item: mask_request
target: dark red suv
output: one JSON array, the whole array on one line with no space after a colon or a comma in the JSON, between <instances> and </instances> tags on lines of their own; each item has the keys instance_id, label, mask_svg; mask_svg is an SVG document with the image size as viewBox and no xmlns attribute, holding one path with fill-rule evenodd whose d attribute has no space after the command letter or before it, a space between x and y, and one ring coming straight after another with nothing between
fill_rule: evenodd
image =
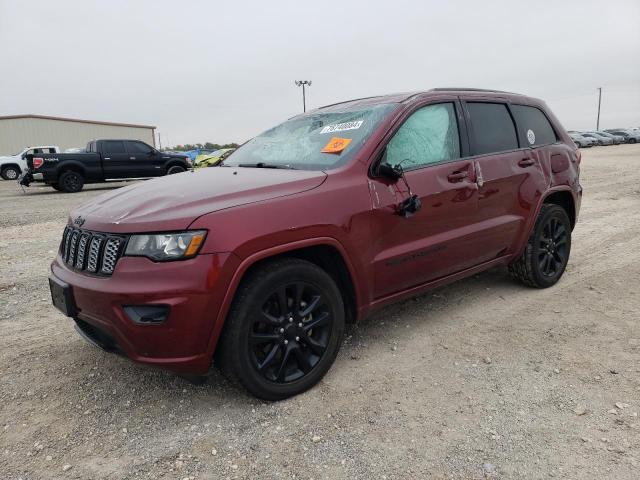
<instances>
[{"instance_id":1,"label":"dark red suv","mask_svg":"<svg viewBox=\"0 0 640 480\"><path fill-rule=\"evenodd\" d=\"M358 321L379 307L498 265L508 265L512 275L529 286L543 288L557 283L566 266L582 194L579 178L580 152L543 101L516 94L471 89L436 89L425 92L367 98L331 105L292 118L247 142L217 167L158 179L112 191L77 209L71 216L49 278L54 304L72 318L85 338L139 362L163 367L188 376L205 376L214 363L253 394L264 399L280 399L299 393L317 383L332 365L341 344L345 323Z\"/></svg>"}]
</instances>

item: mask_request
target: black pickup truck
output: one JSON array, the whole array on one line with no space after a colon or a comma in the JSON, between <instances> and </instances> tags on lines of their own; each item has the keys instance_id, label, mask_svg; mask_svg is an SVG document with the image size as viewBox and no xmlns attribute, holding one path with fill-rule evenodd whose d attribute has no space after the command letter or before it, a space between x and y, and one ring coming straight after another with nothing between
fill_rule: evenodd
<instances>
[{"instance_id":1,"label":"black pickup truck","mask_svg":"<svg viewBox=\"0 0 640 480\"><path fill-rule=\"evenodd\" d=\"M138 140L96 140L88 143L85 152L27 155L28 172L19 180L21 184L27 186L32 182L42 182L62 192L79 192L85 184L131 179L155 177L182 172L192 167L191 160L187 157L180 155L163 153Z\"/></svg>"}]
</instances>

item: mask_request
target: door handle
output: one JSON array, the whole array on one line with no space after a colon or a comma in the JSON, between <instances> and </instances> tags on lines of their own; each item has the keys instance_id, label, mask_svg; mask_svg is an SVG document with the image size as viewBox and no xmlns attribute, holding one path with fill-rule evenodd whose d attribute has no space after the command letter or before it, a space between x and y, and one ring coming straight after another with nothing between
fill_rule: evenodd
<instances>
[{"instance_id":1,"label":"door handle","mask_svg":"<svg viewBox=\"0 0 640 480\"><path fill-rule=\"evenodd\" d=\"M112 158L108 157L104 157L103 160L109 160Z\"/></svg>"},{"instance_id":2,"label":"door handle","mask_svg":"<svg viewBox=\"0 0 640 480\"><path fill-rule=\"evenodd\" d=\"M535 161L531 158L523 158L525 159L521 159L518 163L519 166L524 168L530 166L534 165Z\"/></svg>"},{"instance_id":3,"label":"door handle","mask_svg":"<svg viewBox=\"0 0 640 480\"><path fill-rule=\"evenodd\" d=\"M468 177L469 175L468 171L464 170L466 171L460 171L454 172L448 175L447 177L450 183L451 182L456 182Z\"/></svg>"},{"instance_id":4,"label":"door handle","mask_svg":"<svg viewBox=\"0 0 640 480\"><path fill-rule=\"evenodd\" d=\"M130 160L134 160L137 158L134 156L129 157Z\"/></svg>"}]
</instances>

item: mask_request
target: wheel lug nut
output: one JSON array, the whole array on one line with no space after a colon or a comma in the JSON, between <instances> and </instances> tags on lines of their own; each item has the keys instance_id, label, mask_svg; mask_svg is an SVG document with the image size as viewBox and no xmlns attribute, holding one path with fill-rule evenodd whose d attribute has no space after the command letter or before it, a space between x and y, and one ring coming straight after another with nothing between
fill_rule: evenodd
<instances>
[{"instance_id":1,"label":"wheel lug nut","mask_svg":"<svg viewBox=\"0 0 640 480\"><path fill-rule=\"evenodd\" d=\"M300 339L300 337L296 336L295 339L297 341L301 340Z\"/></svg>"},{"instance_id":2,"label":"wheel lug nut","mask_svg":"<svg viewBox=\"0 0 640 480\"><path fill-rule=\"evenodd\" d=\"M293 317L289 317L289 321L291 324L294 320Z\"/></svg>"},{"instance_id":3,"label":"wheel lug nut","mask_svg":"<svg viewBox=\"0 0 640 480\"><path fill-rule=\"evenodd\" d=\"M287 339L285 339L283 343L286 345L289 343Z\"/></svg>"},{"instance_id":4,"label":"wheel lug nut","mask_svg":"<svg viewBox=\"0 0 640 480\"><path fill-rule=\"evenodd\" d=\"M299 324L298 322L298 327L302 328L303 324L301 321Z\"/></svg>"},{"instance_id":5,"label":"wheel lug nut","mask_svg":"<svg viewBox=\"0 0 640 480\"><path fill-rule=\"evenodd\" d=\"M279 331L280 333L284 333L285 329L284 331L284 328L280 328Z\"/></svg>"}]
</instances>

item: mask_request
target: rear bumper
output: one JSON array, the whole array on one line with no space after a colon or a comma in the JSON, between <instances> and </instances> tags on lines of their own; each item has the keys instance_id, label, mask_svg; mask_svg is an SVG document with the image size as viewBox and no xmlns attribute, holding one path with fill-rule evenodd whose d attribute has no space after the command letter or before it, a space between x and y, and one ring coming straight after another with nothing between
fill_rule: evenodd
<instances>
[{"instance_id":1,"label":"rear bumper","mask_svg":"<svg viewBox=\"0 0 640 480\"><path fill-rule=\"evenodd\" d=\"M78 312L75 324L84 338L106 350L121 353L136 362L168 369L177 373L198 375L206 373L210 368L217 338L213 338L213 334L220 331L221 326L216 326L229 281L228 277L236 264L235 257L230 254L203 255L184 261L156 263L141 257L124 257L119 260L114 273L111 277L96 277L73 271L64 264L59 256L51 266L52 276L70 285ZM125 313L124 306L165 305L169 308L167 319L159 324L142 324L135 322Z\"/></svg>"}]
</instances>

